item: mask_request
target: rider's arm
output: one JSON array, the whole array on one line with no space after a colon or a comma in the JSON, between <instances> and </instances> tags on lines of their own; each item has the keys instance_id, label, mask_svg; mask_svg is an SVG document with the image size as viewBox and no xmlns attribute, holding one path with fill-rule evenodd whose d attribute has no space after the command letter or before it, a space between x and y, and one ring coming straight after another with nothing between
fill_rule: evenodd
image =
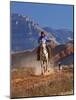
<instances>
[{"instance_id":1,"label":"rider's arm","mask_svg":"<svg viewBox=\"0 0 76 100\"><path fill-rule=\"evenodd\" d=\"M51 40L49 38L45 37L46 41L47 42L51 42Z\"/></svg>"}]
</instances>

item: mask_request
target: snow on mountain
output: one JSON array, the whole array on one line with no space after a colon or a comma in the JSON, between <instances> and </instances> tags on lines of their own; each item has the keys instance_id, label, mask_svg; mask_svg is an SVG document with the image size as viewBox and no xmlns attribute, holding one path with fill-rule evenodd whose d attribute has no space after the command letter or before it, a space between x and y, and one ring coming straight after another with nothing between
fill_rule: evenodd
<instances>
[{"instance_id":1,"label":"snow on mountain","mask_svg":"<svg viewBox=\"0 0 76 100\"><path fill-rule=\"evenodd\" d=\"M26 16L18 14L11 14L11 22L10 20L11 24L11 51L15 51L14 52L18 51L22 51L32 49L37 47L38 46L38 42L39 34L41 31L44 31L49 34L46 35L50 38L49 39L53 40L56 44L63 44L69 41L69 40L73 40L73 32L67 30L59 29L61 30L56 30L48 27L42 28L40 27L38 23L33 20L33 19L28 16Z\"/></svg>"},{"instance_id":2,"label":"snow on mountain","mask_svg":"<svg viewBox=\"0 0 76 100\"><path fill-rule=\"evenodd\" d=\"M49 31L51 35L52 34L54 38L55 36L56 41L60 44L64 44L69 41L72 40L73 40L73 32L66 29L58 29L58 30L50 28L51 27L44 27L44 31L45 29L48 33Z\"/></svg>"}]
</instances>

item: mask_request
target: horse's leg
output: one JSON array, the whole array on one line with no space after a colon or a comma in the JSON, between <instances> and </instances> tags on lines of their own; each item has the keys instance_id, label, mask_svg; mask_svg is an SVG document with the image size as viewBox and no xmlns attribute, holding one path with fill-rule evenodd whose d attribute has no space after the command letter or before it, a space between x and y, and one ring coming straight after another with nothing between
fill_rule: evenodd
<instances>
[{"instance_id":1,"label":"horse's leg","mask_svg":"<svg viewBox=\"0 0 76 100\"><path fill-rule=\"evenodd\" d=\"M46 72L48 69L48 58L47 56L46 65Z\"/></svg>"},{"instance_id":2,"label":"horse's leg","mask_svg":"<svg viewBox=\"0 0 76 100\"><path fill-rule=\"evenodd\" d=\"M43 75L45 72L45 61L43 59Z\"/></svg>"},{"instance_id":3,"label":"horse's leg","mask_svg":"<svg viewBox=\"0 0 76 100\"><path fill-rule=\"evenodd\" d=\"M41 62L41 75L42 73L42 60Z\"/></svg>"},{"instance_id":4,"label":"horse's leg","mask_svg":"<svg viewBox=\"0 0 76 100\"><path fill-rule=\"evenodd\" d=\"M46 62L46 72L47 70L47 60Z\"/></svg>"},{"instance_id":5,"label":"horse's leg","mask_svg":"<svg viewBox=\"0 0 76 100\"><path fill-rule=\"evenodd\" d=\"M43 76L43 61L41 61L41 73Z\"/></svg>"},{"instance_id":6,"label":"horse's leg","mask_svg":"<svg viewBox=\"0 0 76 100\"><path fill-rule=\"evenodd\" d=\"M44 74L46 71L46 62L44 60Z\"/></svg>"},{"instance_id":7,"label":"horse's leg","mask_svg":"<svg viewBox=\"0 0 76 100\"><path fill-rule=\"evenodd\" d=\"M46 69L45 61L43 61L43 73L45 73Z\"/></svg>"}]
</instances>

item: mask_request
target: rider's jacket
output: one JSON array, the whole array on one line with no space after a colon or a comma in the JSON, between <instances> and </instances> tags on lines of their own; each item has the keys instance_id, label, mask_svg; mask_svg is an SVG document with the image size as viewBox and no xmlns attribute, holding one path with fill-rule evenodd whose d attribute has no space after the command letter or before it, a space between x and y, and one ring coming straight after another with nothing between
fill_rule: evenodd
<instances>
[{"instance_id":1,"label":"rider's jacket","mask_svg":"<svg viewBox=\"0 0 76 100\"><path fill-rule=\"evenodd\" d=\"M45 43L49 42L49 38L48 40L47 36L40 36L40 38L38 40L39 45L41 43Z\"/></svg>"}]
</instances>

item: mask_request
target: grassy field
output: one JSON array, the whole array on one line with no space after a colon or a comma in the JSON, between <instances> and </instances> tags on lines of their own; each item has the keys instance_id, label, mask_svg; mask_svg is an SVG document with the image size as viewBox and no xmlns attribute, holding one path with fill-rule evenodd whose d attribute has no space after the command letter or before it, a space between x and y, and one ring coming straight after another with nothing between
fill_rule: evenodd
<instances>
[{"instance_id":1,"label":"grassy field","mask_svg":"<svg viewBox=\"0 0 76 100\"><path fill-rule=\"evenodd\" d=\"M45 76L41 76L43 75L37 76L33 75L33 69L31 68L15 68L17 69L12 69L11 72L11 98L24 97L42 96L47 96L62 95L68 95L73 94L73 71L72 67L71 69L64 69L61 71L59 71L55 70L54 73L49 74L51 75Z\"/></svg>"}]
</instances>

